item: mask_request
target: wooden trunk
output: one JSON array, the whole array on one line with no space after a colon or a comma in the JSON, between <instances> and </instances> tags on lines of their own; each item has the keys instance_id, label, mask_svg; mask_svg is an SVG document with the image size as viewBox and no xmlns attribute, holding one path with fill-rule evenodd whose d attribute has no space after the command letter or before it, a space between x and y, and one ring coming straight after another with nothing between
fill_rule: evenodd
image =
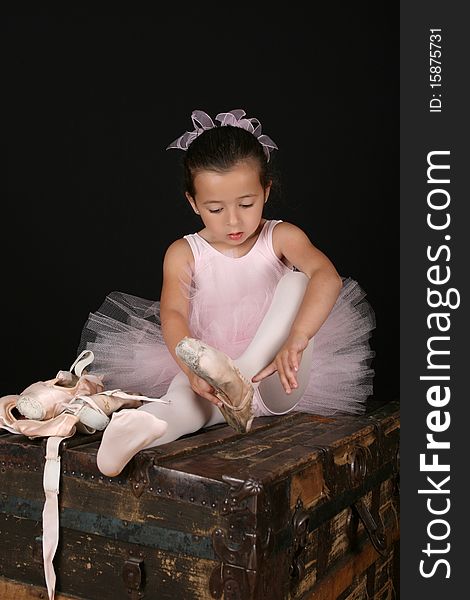
<instances>
[{"instance_id":1,"label":"wooden trunk","mask_svg":"<svg viewBox=\"0 0 470 600\"><path fill-rule=\"evenodd\" d=\"M390 402L366 416L327 418L299 413L255 420L252 432L240 436L225 424L138 454L117 478L105 478L96 468L96 454L100 436L77 436L61 443L60 540L54 563L57 576L57 598L106 599L210 600L291 599L335 600L390 599L399 597L398 574L399 517L398 478L399 411L397 402ZM42 565L41 519L44 497L42 485L45 440L0 433L0 529L2 542L0 553L0 595L1 599L47 598Z\"/></svg>"}]
</instances>

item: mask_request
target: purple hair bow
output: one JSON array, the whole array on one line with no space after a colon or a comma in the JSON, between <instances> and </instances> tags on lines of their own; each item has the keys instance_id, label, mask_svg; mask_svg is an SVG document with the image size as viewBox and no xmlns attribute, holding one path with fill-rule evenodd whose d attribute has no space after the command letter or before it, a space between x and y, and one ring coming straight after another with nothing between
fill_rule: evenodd
<instances>
[{"instance_id":1,"label":"purple hair bow","mask_svg":"<svg viewBox=\"0 0 470 600\"><path fill-rule=\"evenodd\" d=\"M274 141L262 132L261 122L255 118L244 118L246 114L243 109L234 109L229 112L223 113L219 113L214 119L220 123L220 126L229 125L247 130L255 136L262 146L268 160L270 159L270 151L278 148ZM170 149L174 148L186 151L195 138L206 130L211 129L217 126L209 115L203 111L197 110L192 112L191 119L195 128L192 132L186 132L171 143L166 149Z\"/></svg>"}]
</instances>

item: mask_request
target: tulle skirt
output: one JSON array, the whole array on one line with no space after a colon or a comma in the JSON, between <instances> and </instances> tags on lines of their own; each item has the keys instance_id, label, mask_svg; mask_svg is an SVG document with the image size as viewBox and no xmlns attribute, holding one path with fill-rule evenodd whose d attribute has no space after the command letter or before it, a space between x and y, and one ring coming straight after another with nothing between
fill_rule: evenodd
<instances>
[{"instance_id":1,"label":"tulle skirt","mask_svg":"<svg viewBox=\"0 0 470 600\"><path fill-rule=\"evenodd\" d=\"M78 353L87 348L94 352L95 358L88 371L100 374L107 389L119 388L152 397L160 397L164 395L172 379L180 370L164 343L161 328L159 301L153 301L117 291L108 295L98 310L90 315L83 329ZM359 414L364 411L367 398L372 394L374 372L371 365L374 354L369 343L375 321L373 309L365 297L365 293L356 281L349 278L343 280L343 287L332 311L314 338L313 353L309 380L305 392L294 410L323 415L342 414Z\"/></svg>"}]
</instances>

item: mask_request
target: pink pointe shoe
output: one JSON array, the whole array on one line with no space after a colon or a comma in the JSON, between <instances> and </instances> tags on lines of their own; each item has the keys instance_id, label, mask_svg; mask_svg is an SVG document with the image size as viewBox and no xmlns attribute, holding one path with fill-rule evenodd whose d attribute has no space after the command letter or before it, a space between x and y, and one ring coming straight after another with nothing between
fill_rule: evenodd
<instances>
[{"instance_id":1,"label":"pink pointe shoe","mask_svg":"<svg viewBox=\"0 0 470 600\"><path fill-rule=\"evenodd\" d=\"M75 414L81 423L89 428L99 431L104 430L110 421L110 417L113 413L122 408L136 408L142 405L142 400L152 400L145 396L126 393L119 389L94 394L90 396L81 395L74 398L65 406L65 412Z\"/></svg>"},{"instance_id":2,"label":"pink pointe shoe","mask_svg":"<svg viewBox=\"0 0 470 600\"><path fill-rule=\"evenodd\" d=\"M220 409L226 421L232 428L241 433L245 433L250 430L254 416L252 404L254 389L252 385L241 373L230 358L224 353L194 338L185 337L177 345L175 349L177 355L191 370L214 388L215 394L221 401L223 405Z\"/></svg>"},{"instance_id":3,"label":"pink pointe shoe","mask_svg":"<svg viewBox=\"0 0 470 600\"><path fill-rule=\"evenodd\" d=\"M59 371L56 378L43 382L36 382L25 389L19 396L16 403L16 408L25 418L36 420L46 420L54 417L64 411L63 404L69 402L73 398L79 395L91 395L104 391L101 377L86 374L85 368L95 359L91 351L85 349L77 358L68 371Z\"/></svg>"}]
</instances>

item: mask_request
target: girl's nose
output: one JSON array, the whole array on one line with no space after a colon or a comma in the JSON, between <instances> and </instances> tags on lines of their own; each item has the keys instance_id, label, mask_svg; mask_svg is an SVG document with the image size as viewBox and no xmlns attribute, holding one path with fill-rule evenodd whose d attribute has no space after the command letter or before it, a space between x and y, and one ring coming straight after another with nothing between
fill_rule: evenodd
<instances>
[{"instance_id":1,"label":"girl's nose","mask_svg":"<svg viewBox=\"0 0 470 600\"><path fill-rule=\"evenodd\" d=\"M234 226L234 225L238 224L239 220L238 212L236 210L232 210L227 212L227 224L230 226Z\"/></svg>"}]
</instances>

